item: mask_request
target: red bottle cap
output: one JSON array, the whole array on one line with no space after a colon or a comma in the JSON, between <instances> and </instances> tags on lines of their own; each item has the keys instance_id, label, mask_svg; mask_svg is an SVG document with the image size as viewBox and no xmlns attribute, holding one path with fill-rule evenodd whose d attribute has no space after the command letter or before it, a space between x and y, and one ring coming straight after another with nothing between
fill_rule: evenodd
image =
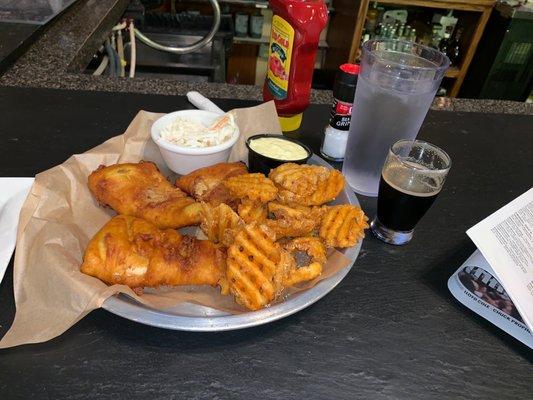
<instances>
[{"instance_id":1,"label":"red bottle cap","mask_svg":"<svg viewBox=\"0 0 533 400\"><path fill-rule=\"evenodd\" d=\"M352 103L354 99L356 84L357 84L358 74L360 69L359 65L348 63L341 65L337 73L333 87L333 94L336 99L345 102Z\"/></svg>"},{"instance_id":2,"label":"red bottle cap","mask_svg":"<svg viewBox=\"0 0 533 400\"><path fill-rule=\"evenodd\" d=\"M360 71L360 66L356 64L347 63L340 65L340 70L342 70L344 72L355 75L358 75Z\"/></svg>"}]
</instances>

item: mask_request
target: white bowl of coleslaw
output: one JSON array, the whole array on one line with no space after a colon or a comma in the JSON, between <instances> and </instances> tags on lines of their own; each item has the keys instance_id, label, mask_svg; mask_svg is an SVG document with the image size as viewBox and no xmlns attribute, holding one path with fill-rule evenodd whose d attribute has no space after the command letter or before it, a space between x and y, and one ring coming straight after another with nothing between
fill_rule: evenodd
<instances>
[{"instance_id":1,"label":"white bowl of coleslaw","mask_svg":"<svg viewBox=\"0 0 533 400\"><path fill-rule=\"evenodd\" d=\"M167 114L155 121L151 129L152 140L156 143L167 166L173 171L182 175L189 173L199 168L227 161L232 148L239 136L239 130L231 114L220 115L215 113L201 110L183 110Z\"/></svg>"}]
</instances>

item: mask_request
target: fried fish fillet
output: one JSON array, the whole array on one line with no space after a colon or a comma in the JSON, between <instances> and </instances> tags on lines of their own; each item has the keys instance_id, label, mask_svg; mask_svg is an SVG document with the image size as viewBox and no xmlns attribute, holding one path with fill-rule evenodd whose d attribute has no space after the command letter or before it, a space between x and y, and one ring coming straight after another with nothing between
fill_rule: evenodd
<instances>
[{"instance_id":1,"label":"fried fish fillet","mask_svg":"<svg viewBox=\"0 0 533 400\"><path fill-rule=\"evenodd\" d=\"M334 206L326 206L319 231L319 236L323 238L328 246L335 247L350 247L355 245L360 239L364 238L364 229L368 228L368 219L360 207L345 204Z\"/></svg>"},{"instance_id":2,"label":"fried fish fillet","mask_svg":"<svg viewBox=\"0 0 533 400\"><path fill-rule=\"evenodd\" d=\"M234 296L236 302L251 310L257 310L264 307L272 302L282 290L281 281L283 277L280 271L281 249L267 229L256 224L249 224L238 233L233 244L228 248L227 267L227 279L230 291Z\"/></svg>"},{"instance_id":3,"label":"fried fish fillet","mask_svg":"<svg viewBox=\"0 0 533 400\"><path fill-rule=\"evenodd\" d=\"M222 182L231 177L246 174L247 170L245 164L238 162L232 163L221 163L198 169L188 174L177 179L176 186L190 195L197 200L205 202L213 206L217 206L222 203L226 203L235 209L238 202L230 193L229 189Z\"/></svg>"},{"instance_id":4,"label":"fried fish fillet","mask_svg":"<svg viewBox=\"0 0 533 400\"><path fill-rule=\"evenodd\" d=\"M294 164L289 171L292 175L286 176L286 172L281 166L271 171L270 176L277 179L275 181L279 190L278 195L278 199L284 203L294 203L306 206L321 205L333 200L337 197L344 187L345 183L344 177L339 171L319 166L300 165ZM298 179L293 176L305 176L307 173L308 178L299 178L303 183L300 184Z\"/></svg>"},{"instance_id":5,"label":"fried fish fillet","mask_svg":"<svg viewBox=\"0 0 533 400\"><path fill-rule=\"evenodd\" d=\"M146 287L155 287L163 285L218 285L225 286L225 253L211 242L183 235L172 229L161 230L151 223L139 218L122 215L113 218L91 239L85 253L81 271L97 278L108 284L123 284L133 288Z\"/></svg>"},{"instance_id":6,"label":"fried fish fillet","mask_svg":"<svg viewBox=\"0 0 533 400\"><path fill-rule=\"evenodd\" d=\"M306 237L300 237L287 241L282 244L283 249L288 252L291 258L284 272L282 283L284 287L289 287L301 282L312 280L320 275L323 269L323 265L327 259L325 246L321 238L308 236Z\"/></svg>"},{"instance_id":7,"label":"fried fish fillet","mask_svg":"<svg viewBox=\"0 0 533 400\"><path fill-rule=\"evenodd\" d=\"M224 181L224 183L234 197L241 198L247 198L253 201L258 201L264 203L266 203L272 200L276 197L278 190L272 181L264 175L260 173L252 173L231 177Z\"/></svg>"},{"instance_id":8,"label":"fried fish fillet","mask_svg":"<svg viewBox=\"0 0 533 400\"><path fill-rule=\"evenodd\" d=\"M159 171L154 163L148 162L117 164L106 167L102 166L90 174L88 181L89 189L100 203L111 207L119 214L143 218L161 228L175 228L199 224L201 219L201 206L179 189L174 187Z\"/></svg>"},{"instance_id":9,"label":"fried fish fillet","mask_svg":"<svg viewBox=\"0 0 533 400\"><path fill-rule=\"evenodd\" d=\"M228 246L233 243L235 236L240 229L244 227L244 221L226 204L222 203L215 207L213 207L206 203L202 203L203 219L200 226L203 231L210 240L216 243L221 243L226 246Z\"/></svg>"}]
</instances>

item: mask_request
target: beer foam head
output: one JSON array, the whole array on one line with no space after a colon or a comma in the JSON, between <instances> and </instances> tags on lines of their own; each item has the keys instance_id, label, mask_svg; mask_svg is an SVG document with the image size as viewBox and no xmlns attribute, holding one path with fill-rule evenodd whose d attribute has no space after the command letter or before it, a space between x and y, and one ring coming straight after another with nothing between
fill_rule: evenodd
<instances>
[{"instance_id":1,"label":"beer foam head","mask_svg":"<svg viewBox=\"0 0 533 400\"><path fill-rule=\"evenodd\" d=\"M440 192L450 167L450 158L446 153L437 147L425 142L419 141L399 141L393 147L389 153L382 174L384 180L391 186L400 191L417 196L433 196Z\"/></svg>"},{"instance_id":2,"label":"beer foam head","mask_svg":"<svg viewBox=\"0 0 533 400\"><path fill-rule=\"evenodd\" d=\"M418 164L412 163L413 167L407 167L403 164L399 163L390 163L384 168L382 176L387 183L394 188L402 192L416 196L433 196L440 192L445 178L432 173L426 169L421 168Z\"/></svg>"}]
</instances>

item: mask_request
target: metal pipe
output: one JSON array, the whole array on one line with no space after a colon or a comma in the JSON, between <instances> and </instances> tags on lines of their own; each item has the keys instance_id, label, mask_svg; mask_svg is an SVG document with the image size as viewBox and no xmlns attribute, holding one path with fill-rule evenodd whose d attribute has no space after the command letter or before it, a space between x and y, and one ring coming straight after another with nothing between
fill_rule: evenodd
<instances>
[{"instance_id":1,"label":"metal pipe","mask_svg":"<svg viewBox=\"0 0 533 400\"><path fill-rule=\"evenodd\" d=\"M132 20L129 25L130 47L131 45L130 52L130 61L129 76L130 78L134 78L135 74L136 62L136 44L134 31L135 29L133 20Z\"/></svg>"},{"instance_id":2,"label":"metal pipe","mask_svg":"<svg viewBox=\"0 0 533 400\"><path fill-rule=\"evenodd\" d=\"M120 66L119 67L119 73L120 77L124 77L125 75L125 69L124 64L125 66L124 55L124 48L123 43L122 30L118 30L117 45L117 50L119 57Z\"/></svg>"},{"instance_id":3,"label":"metal pipe","mask_svg":"<svg viewBox=\"0 0 533 400\"><path fill-rule=\"evenodd\" d=\"M134 29L136 37L145 44L155 49L175 54L186 54L191 53L201 48L210 43L218 30L220 25L221 14L220 7L217 0L209 0L213 9L213 18L214 18L212 27L209 33L202 39L191 45L183 47L177 47L165 46L155 42L146 36L136 28Z\"/></svg>"},{"instance_id":4,"label":"metal pipe","mask_svg":"<svg viewBox=\"0 0 533 400\"><path fill-rule=\"evenodd\" d=\"M106 55L104 55L101 62L94 72L93 71L93 75L97 76L102 75L108 64L109 60L108 56Z\"/></svg>"},{"instance_id":5,"label":"metal pipe","mask_svg":"<svg viewBox=\"0 0 533 400\"><path fill-rule=\"evenodd\" d=\"M111 46L110 40L106 38L105 45L107 55L109 59L109 64L108 75L112 77L116 76L115 73L116 72L115 67L115 60L114 51Z\"/></svg>"}]
</instances>

